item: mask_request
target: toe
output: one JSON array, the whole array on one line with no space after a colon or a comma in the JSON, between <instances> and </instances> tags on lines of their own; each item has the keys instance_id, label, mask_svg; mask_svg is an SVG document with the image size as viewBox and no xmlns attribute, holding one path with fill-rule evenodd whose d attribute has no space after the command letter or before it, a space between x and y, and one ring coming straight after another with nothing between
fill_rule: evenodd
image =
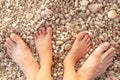
<instances>
[{"instance_id":1,"label":"toe","mask_svg":"<svg viewBox=\"0 0 120 80\"><path fill-rule=\"evenodd\" d=\"M7 52L10 51L8 52L12 52L13 48L9 43L5 42L5 47L7 48Z\"/></svg>"},{"instance_id":2,"label":"toe","mask_svg":"<svg viewBox=\"0 0 120 80\"><path fill-rule=\"evenodd\" d=\"M89 35L85 35L85 37L83 39L84 42L87 42L87 40L89 37Z\"/></svg>"},{"instance_id":3,"label":"toe","mask_svg":"<svg viewBox=\"0 0 120 80\"><path fill-rule=\"evenodd\" d=\"M7 38L6 41L11 47L15 47L15 45L16 45L14 41L9 38Z\"/></svg>"},{"instance_id":4,"label":"toe","mask_svg":"<svg viewBox=\"0 0 120 80\"><path fill-rule=\"evenodd\" d=\"M96 51L92 52L97 55L101 55L103 53L110 47L110 43L109 42L105 42L101 44L100 44L97 49L94 50Z\"/></svg>"},{"instance_id":5,"label":"toe","mask_svg":"<svg viewBox=\"0 0 120 80\"><path fill-rule=\"evenodd\" d=\"M40 35L38 30L35 34L35 38L37 39Z\"/></svg>"},{"instance_id":6,"label":"toe","mask_svg":"<svg viewBox=\"0 0 120 80\"><path fill-rule=\"evenodd\" d=\"M80 32L79 32L77 36L78 41L79 40L82 40L86 34L86 32L84 31Z\"/></svg>"},{"instance_id":7,"label":"toe","mask_svg":"<svg viewBox=\"0 0 120 80\"><path fill-rule=\"evenodd\" d=\"M41 29L42 32L42 35L46 35L46 27L42 27L42 31Z\"/></svg>"},{"instance_id":8,"label":"toe","mask_svg":"<svg viewBox=\"0 0 120 80\"><path fill-rule=\"evenodd\" d=\"M23 43L23 40L20 38L21 37L16 34L12 33L10 36L10 37L15 43L19 44Z\"/></svg>"},{"instance_id":9,"label":"toe","mask_svg":"<svg viewBox=\"0 0 120 80\"><path fill-rule=\"evenodd\" d=\"M103 59L105 59L105 58L110 56L113 55L114 57L115 53L114 55L115 49L114 47L109 47L111 48L107 50L103 55Z\"/></svg>"},{"instance_id":10,"label":"toe","mask_svg":"<svg viewBox=\"0 0 120 80\"><path fill-rule=\"evenodd\" d=\"M47 34L48 36L52 36L52 28L51 27L47 27Z\"/></svg>"},{"instance_id":11,"label":"toe","mask_svg":"<svg viewBox=\"0 0 120 80\"><path fill-rule=\"evenodd\" d=\"M10 49L7 48L7 54L11 57L12 57L12 53Z\"/></svg>"},{"instance_id":12,"label":"toe","mask_svg":"<svg viewBox=\"0 0 120 80\"><path fill-rule=\"evenodd\" d=\"M87 45L87 47L92 46L92 42L89 42Z\"/></svg>"},{"instance_id":13,"label":"toe","mask_svg":"<svg viewBox=\"0 0 120 80\"><path fill-rule=\"evenodd\" d=\"M38 31L40 37L42 34L42 28L41 29L40 27Z\"/></svg>"},{"instance_id":14,"label":"toe","mask_svg":"<svg viewBox=\"0 0 120 80\"><path fill-rule=\"evenodd\" d=\"M89 37L86 42L87 42L87 45L91 40L91 38Z\"/></svg>"}]
</instances>

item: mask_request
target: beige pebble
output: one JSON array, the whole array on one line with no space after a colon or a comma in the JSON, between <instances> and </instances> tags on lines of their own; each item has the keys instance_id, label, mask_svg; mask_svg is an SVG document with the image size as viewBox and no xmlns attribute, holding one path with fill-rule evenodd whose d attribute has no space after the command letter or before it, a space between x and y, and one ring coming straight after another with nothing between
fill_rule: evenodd
<instances>
[{"instance_id":1,"label":"beige pebble","mask_svg":"<svg viewBox=\"0 0 120 80\"><path fill-rule=\"evenodd\" d=\"M81 0L83 1L80 1L81 6L87 6L89 2L90 1L85 0Z\"/></svg>"},{"instance_id":2,"label":"beige pebble","mask_svg":"<svg viewBox=\"0 0 120 80\"><path fill-rule=\"evenodd\" d=\"M112 10L108 12L108 18L112 19L117 17L117 12L114 10Z\"/></svg>"},{"instance_id":3,"label":"beige pebble","mask_svg":"<svg viewBox=\"0 0 120 80\"><path fill-rule=\"evenodd\" d=\"M65 46L65 50L69 50L70 49L72 45L70 44L66 44Z\"/></svg>"},{"instance_id":4,"label":"beige pebble","mask_svg":"<svg viewBox=\"0 0 120 80\"><path fill-rule=\"evenodd\" d=\"M60 41L56 41L56 45L62 45L64 43L61 39Z\"/></svg>"},{"instance_id":5,"label":"beige pebble","mask_svg":"<svg viewBox=\"0 0 120 80\"><path fill-rule=\"evenodd\" d=\"M94 13L100 10L103 6L102 4L96 3L97 4L92 4L88 5L88 9L92 12Z\"/></svg>"}]
</instances>

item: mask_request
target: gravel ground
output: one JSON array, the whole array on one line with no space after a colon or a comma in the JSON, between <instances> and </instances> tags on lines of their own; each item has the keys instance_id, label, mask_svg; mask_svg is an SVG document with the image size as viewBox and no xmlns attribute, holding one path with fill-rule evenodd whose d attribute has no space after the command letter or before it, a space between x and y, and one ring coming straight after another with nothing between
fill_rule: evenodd
<instances>
[{"instance_id":1,"label":"gravel ground","mask_svg":"<svg viewBox=\"0 0 120 80\"><path fill-rule=\"evenodd\" d=\"M9 33L15 32L19 34L28 44L34 53L34 55L37 61L38 59L38 54L36 51L34 46L33 35L39 27L39 26L46 25L52 25L53 31L53 42L52 40L53 46L53 58L54 62L53 63L54 65L52 71L52 75L54 79L55 80L62 80L63 74L63 61L66 54L71 47L77 33L80 31L84 30L90 34L92 38L94 46L92 50L91 51L95 49L98 45L99 44L105 41L109 41L112 45L116 47L117 51L113 64L106 72L106 73L99 76L96 80L120 80L120 0L0 0L0 80L25 80L25 79L24 75L20 69L8 56L4 47L4 43L6 38L11 34ZM76 71L78 69L89 55L88 53L84 58L80 60L76 67Z\"/></svg>"}]
</instances>

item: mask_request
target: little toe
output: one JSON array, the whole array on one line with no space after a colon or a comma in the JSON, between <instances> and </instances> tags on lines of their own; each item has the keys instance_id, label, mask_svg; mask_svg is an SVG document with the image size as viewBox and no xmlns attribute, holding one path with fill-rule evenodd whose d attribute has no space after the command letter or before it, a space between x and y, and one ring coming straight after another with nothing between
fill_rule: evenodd
<instances>
[{"instance_id":1,"label":"little toe","mask_svg":"<svg viewBox=\"0 0 120 80\"><path fill-rule=\"evenodd\" d=\"M77 40L82 40L86 34L86 32L84 31L80 32L79 32L77 36Z\"/></svg>"},{"instance_id":2,"label":"little toe","mask_svg":"<svg viewBox=\"0 0 120 80\"><path fill-rule=\"evenodd\" d=\"M11 50L7 48L7 53L11 58L12 56L12 51Z\"/></svg>"},{"instance_id":3,"label":"little toe","mask_svg":"<svg viewBox=\"0 0 120 80\"><path fill-rule=\"evenodd\" d=\"M103 53L110 47L110 43L109 42L105 42L101 44L100 44L97 49L94 50L96 51L92 52L97 55L101 55Z\"/></svg>"},{"instance_id":4,"label":"little toe","mask_svg":"<svg viewBox=\"0 0 120 80\"><path fill-rule=\"evenodd\" d=\"M16 34L12 33L10 36L10 37L14 42L15 43L19 44L23 43L23 40L20 38L21 37Z\"/></svg>"},{"instance_id":5,"label":"little toe","mask_svg":"<svg viewBox=\"0 0 120 80\"><path fill-rule=\"evenodd\" d=\"M14 49L13 48L9 43L5 42L5 47L8 49L6 50L10 52Z\"/></svg>"},{"instance_id":6,"label":"little toe","mask_svg":"<svg viewBox=\"0 0 120 80\"><path fill-rule=\"evenodd\" d=\"M51 27L47 27L47 35L51 37L52 35L52 28Z\"/></svg>"},{"instance_id":7,"label":"little toe","mask_svg":"<svg viewBox=\"0 0 120 80\"><path fill-rule=\"evenodd\" d=\"M13 42L14 41L9 38L7 38L6 41L11 47L14 47L16 44Z\"/></svg>"}]
</instances>

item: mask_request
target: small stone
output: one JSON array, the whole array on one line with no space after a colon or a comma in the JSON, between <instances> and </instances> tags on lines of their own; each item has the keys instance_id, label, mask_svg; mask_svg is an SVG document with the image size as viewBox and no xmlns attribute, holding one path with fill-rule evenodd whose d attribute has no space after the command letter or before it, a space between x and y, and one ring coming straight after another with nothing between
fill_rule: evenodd
<instances>
[{"instance_id":1,"label":"small stone","mask_svg":"<svg viewBox=\"0 0 120 80\"><path fill-rule=\"evenodd\" d=\"M97 4L92 4L88 5L88 9L93 13L94 13L100 10L103 6L103 4L95 3Z\"/></svg>"},{"instance_id":2,"label":"small stone","mask_svg":"<svg viewBox=\"0 0 120 80\"><path fill-rule=\"evenodd\" d=\"M112 19L117 17L117 12L114 10L112 10L108 12L108 18Z\"/></svg>"},{"instance_id":3,"label":"small stone","mask_svg":"<svg viewBox=\"0 0 120 80\"><path fill-rule=\"evenodd\" d=\"M101 27L106 27L106 25L100 22L95 22L95 24Z\"/></svg>"},{"instance_id":4,"label":"small stone","mask_svg":"<svg viewBox=\"0 0 120 80\"><path fill-rule=\"evenodd\" d=\"M118 9L118 5L117 4L113 4L113 6L109 9L113 10L117 10Z\"/></svg>"},{"instance_id":5,"label":"small stone","mask_svg":"<svg viewBox=\"0 0 120 80\"><path fill-rule=\"evenodd\" d=\"M81 0L83 1L80 1L81 6L87 6L89 3L89 1L85 0Z\"/></svg>"},{"instance_id":6,"label":"small stone","mask_svg":"<svg viewBox=\"0 0 120 80\"><path fill-rule=\"evenodd\" d=\"M60 40L61 41L56 41L56 45L62 45L64 42Z\"/></svg>"},{"instance_id":7,"label":"small stone","mask_svg":"<svg viewBox=\"0 0 120 80\"><path fill-rule=\"evenodd\" d=\"M0 58L1 60L4 56L4 53L2 52L0 52Z\"/></svg>"},{"instance_id":8,"label":"small stone","mask_svg":"<svg viewBox=\"0 0 120 80\"><path fill-rule=\"evenodd\" d=\"M49 16L50 15L54 12L49 9L47 7L45 10L45 14Z\"/></svg>"},{"instance_id":9,"label":"small stone","mask_svg":"<svg viewBox=\"0 0 120 80\"><path fill-rule=\"evenodd\" d=\"M75 3L75 7L78 7L79 3L78 4L78 0L76 0Z\"/></svg>"},{"instance_id":10,"label":"small stone","mask_svg":"<svg viewBox=\"0 0 120 80\"><path fill-rule=\"evenodd\" d=\"M58 19L57 18L55 22L57 23L55 24L59 24L60 20L59 18Z\"/></svg>"},{"instance_id":11,"label":"small stone","mask_svg":"<svg viewBox=\"0 0 120 80\"><path fill-rule=\"evenodd\" d=\"M5 75L4 77L0 77L0 80L7 80L7 77Z\"/></svg>"},{"instance_id":12,"label":"small stone","mask_svg":"<svg viewBox=\"0 0 120 80\"><path fill-rule=\"evenodd\" d=\"M70 10L70 15L74 15L75 14L73 10Z\"/></svg>"},{"instance_id":13,"label":"small stone","mask_svg":"<svg viewBox=\"0 0 120 80\"><path fill-rule=\"evenodd\" d=\"M83 20L87 20L88 17L86 13L81 13L79 14L80 18L82 18Z\"/></svg>"},{"instance_id":14,"label":"small stone","mask_svg":"<svg viewBox=\"0 0 120 80\"><path fill-rule=\"evenodd\" d=\"M72 45L70 44L66 44L65 46L65 50L70 50L70 49Z\"/></svg>"}]
</instances>

